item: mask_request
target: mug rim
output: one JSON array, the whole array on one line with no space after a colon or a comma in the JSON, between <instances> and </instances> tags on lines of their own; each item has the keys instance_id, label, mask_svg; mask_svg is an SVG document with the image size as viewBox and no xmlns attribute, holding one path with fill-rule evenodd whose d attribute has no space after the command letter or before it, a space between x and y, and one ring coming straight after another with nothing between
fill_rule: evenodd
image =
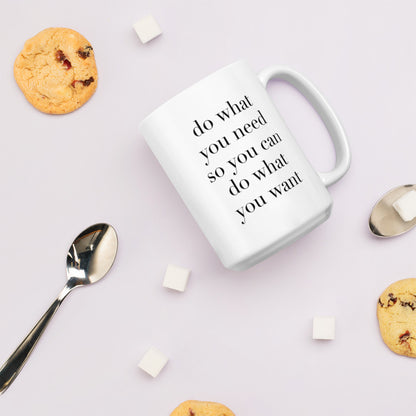
<instances>
[{"instance_id":1,"label":"mug rim","mask_svg":"<svg viewBox=\"0 0 416 416\"><path fill-rule=\"evenodd\" d=\"M228 69L233 66L242 65L240 64L248 65L245 59L240 59L218 69L182 90L157 107L152 111L140 122L139 127L139 132L145 124L157 113L161 110L186 93L197 85L215 76L222 71Z\"/></svg>"}]
</instances>

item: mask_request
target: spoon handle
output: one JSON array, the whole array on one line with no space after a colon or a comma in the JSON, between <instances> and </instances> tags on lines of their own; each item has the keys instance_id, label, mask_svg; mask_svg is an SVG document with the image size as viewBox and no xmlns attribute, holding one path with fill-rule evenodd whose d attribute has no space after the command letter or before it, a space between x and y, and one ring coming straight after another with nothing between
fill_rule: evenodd
<instances>
[{"instance_id":1,"label":"spoon handle","mask_svg":"<svg viewBox=\"0 0 416 416\"><path fill-rule=\"evenodd\" d=\"M38 322L1 368L0 371L0 394L2 394L10 385L15 379L20 372L34 348L37 342L62 302L62 298L58 297Z\"/></svg>"}]
</instances>

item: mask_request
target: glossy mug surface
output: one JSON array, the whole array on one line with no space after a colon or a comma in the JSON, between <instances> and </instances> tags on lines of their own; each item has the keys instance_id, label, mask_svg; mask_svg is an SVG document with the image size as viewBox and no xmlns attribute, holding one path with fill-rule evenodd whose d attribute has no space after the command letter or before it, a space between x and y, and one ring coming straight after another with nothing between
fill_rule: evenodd
<instances>
[{"instance_id":1,"label":"glossy mug surface","mask_svg":"<svg viewBox=\"0 0 416 416\"><path fill-rule=\"evenodd\" d=\"M326 188L341 178L347 172L350 162L350 153L345 134L335 114L315 87L297 72L285 67L269 67L257 74L243 61L238 61L210 75L173 98L154 111L141 123L140 130L148 144L225 267L236 270L245 269L257 263L314 228L329 217L333 202ZM313 168L289 131L266 91L266 85L272 77L288 82L301 92L320 116L327 128L335 147L336 161L334 170L321 174Z\"/></svg>"}]
</instances>

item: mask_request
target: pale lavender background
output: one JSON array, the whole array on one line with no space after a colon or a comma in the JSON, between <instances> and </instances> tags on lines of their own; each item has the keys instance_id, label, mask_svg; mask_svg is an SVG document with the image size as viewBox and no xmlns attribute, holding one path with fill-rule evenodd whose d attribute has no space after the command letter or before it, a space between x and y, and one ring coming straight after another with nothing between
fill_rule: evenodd
<instances>
[{"instance_id":1,"label":"pale lavender background","mask_svg":"<svg viewBox=\"0 0 416 416\"><path fill-rule=\"evenodd\" d=\"M120 240L119 254L110 275L98 285L77 291L65 302L18 379L0 399L0 415L129 415L165 416L184 399L212 400L227 403L238 416L269 415L385 415L405 413L414 405L415 361L391 353L380 340L375 311L378 294L392 281L415 275L415 230L397 239L382 241L372 237L367 228L368 215L377 198L395 185L414 182L416 85L416 46L415 7L412 1L218 1L35 1L2 0L0 18L1 133L0 162L1 221L0 264L0 362L4 361L53 300L65 282L65 254L74 236L89 224L106 220L116 227ZM233 273L223 268L138 132L139 121L168 98L211 72L242 57L257 70L271 64L287 64L311 79L333 105L348 133L354 160L347 176L329 189L335 201L331 219L306 237L247 272ZM67 26L82 32L94 46L100 76L98 92L84 108L67 116L47 116L29 106L13 80L13 63L25 40L48 26ZM315 166L323 171L333 166L333 152L323 126L298 94L288 87L275 82L269 89L293 132ZM185 294L169 292L160 285L167 263L192 268L191 280ZM167 366L157 379L151 379L136 367L142 355L152 345L171 357ZM165 34L148 45L141 45L131 25L150 11L157 18ZM314 315L336 316L336 340L329 343L311 340L311 323Z\"/></svg>"}]
</instances>

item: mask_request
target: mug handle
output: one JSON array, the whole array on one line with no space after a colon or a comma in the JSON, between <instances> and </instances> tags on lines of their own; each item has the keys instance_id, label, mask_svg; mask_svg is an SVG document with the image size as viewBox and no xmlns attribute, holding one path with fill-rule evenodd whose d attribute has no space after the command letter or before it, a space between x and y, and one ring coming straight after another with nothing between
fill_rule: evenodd
<instances>
[{"instance_id":1,"label":"mug handle","mask_svg":"<svg viewBox=\"0 0 416 416\"><path fill-rule=\"evenodd\" d=\"M271 79L278 79L287 82L297 89L307 100L318 114L323 122L331 138L334 145L336 156L335 166L330 172L318 173L325 186L331 185L339 180L347 171L350 165L351 156L349 147L344 130L334 112L321 94L312 83L295 71L285 67L275 66L266 68L259 72L258 77L265 88Z\"/></svg>"}]
</instances>

